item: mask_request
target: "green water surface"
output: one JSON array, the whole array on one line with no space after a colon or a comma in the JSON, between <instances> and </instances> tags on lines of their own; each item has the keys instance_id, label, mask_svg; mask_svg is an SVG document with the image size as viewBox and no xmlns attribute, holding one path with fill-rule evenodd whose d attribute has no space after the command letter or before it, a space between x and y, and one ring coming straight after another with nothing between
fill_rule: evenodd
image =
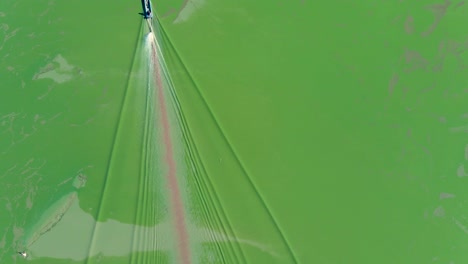
<instances>
[{"instance_id":1,"label":"green water surface","mask_svg":"<svg viewBox=\"0 0 468 264\"><path fill-rule=\"evenodd\" d=\"M463 1L410 2L406 1L259 1L159 0L152 3L158 19L154 23L156 39L164 56L156 62L162 69L182 193L193 263L467 263L468 225L466 198L468 147L466 55L467 35L464 25L468 13ZM140 1L97 2L93 1L3 1L0 5L0 263L177 263L177 245L169 216L170 206L164 175L165 170L154 83L146 47L147 27L139 15ZM54 224L30 247L24 241L49 223ZM73 183L78 176L86 178L86 185L77 189ZM15 252L31 252L26 260Z\"/></svg>"}]
</instances>

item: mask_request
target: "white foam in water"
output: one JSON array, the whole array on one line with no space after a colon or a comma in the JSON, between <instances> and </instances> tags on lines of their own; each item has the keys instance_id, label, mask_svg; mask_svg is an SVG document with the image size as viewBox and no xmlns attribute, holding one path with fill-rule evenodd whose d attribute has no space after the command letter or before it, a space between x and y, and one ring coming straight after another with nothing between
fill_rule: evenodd
<instances>
[{"instance_id":1,"label":"white foam in water","mask_svg":"<svg viewBox=\"0 0 468 264\"><path fill-rule=\"evenodd\" d=\"M148 54L150 54L151 50L152 43L154 42L154 34L151 32L147 34L145 38L145 44L147 51Z\"/></svg>"},{"instance_id":2,"label":"white foam in water","mask_svg":"<svg viewBox=\"0 0 468 264\"><path fill-rule=\"evenodd\" d=\"M153 41L154 43L154 34L155 33L151 32L147 34L147 40L151 45Z\"/></svg>"}]
</instances>

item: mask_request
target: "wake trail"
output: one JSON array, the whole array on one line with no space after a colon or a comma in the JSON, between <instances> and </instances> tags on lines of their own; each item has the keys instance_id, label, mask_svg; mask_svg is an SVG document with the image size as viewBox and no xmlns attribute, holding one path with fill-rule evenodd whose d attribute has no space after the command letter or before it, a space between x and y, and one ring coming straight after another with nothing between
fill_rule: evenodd
<instances>
[{"instance_id":1,"label":"wake trail","mask_svg":"<svg viewBox=\"0 0 468 264\"><path fill-rule=\"evenodd\" d=\"M163 81L161 75L160 55L155 36L152 32L148 34L147 40L150 46L150 66L153 70L154 78L154 85L156 89L155 93L157 98L155 102L159 106L154 110L160 112L155 114L159 117L159 125L162 130L162 142L164 146L164 161L166 166L167 166L166 179L168 183L171 218L172 218L174 231L176 235L177 252L181 264L191 264L191 255L189 241L189 237L186 224L186 220L182 198L182 195L177 177L177 166L175 158L173 142L171 136L171 128L164 90Z\"/></svg>"},{"instance_id":2,"label":"wake trail","mask_svg":"<svg viewBox=\"0 0 468 264\"><path fill-rule=\"evenodd\" d=\"M180 63L187 74L195 89L201 100L206 108L208 113L216 126L220 134L239 165L242 171L259 200L266 211L274 226L277 232L280 236L283 242L286 247L288 252L294 263L299 263L298 258L292 247L290 243L286 237L283 230L280 226L270 207L254 182L251 175L242 161L239 155L235 149L232 144L213 111L206 98L195 79L192 73L187 66L186 62L183 60L173 42L169 36L165 31L164 28L161 28L162 32L167 36L168 42L172 49L176 50L175 54Z\"/></svg>"},{"instance_id":3,"label":"wake trail","mask_svg":"<svg viewBox=\"0 0 468 264\"><path fill-rule=\"evenodd\" d=\"M96 216L96 220L99 220L102 213L103 205L104 195L107 189L110 176L112 174L111 169L112 165L114 162L115 152L117 144L117 139L119 135L122 125L121 123L124 111L127 105L127 97L129 93L129 89L131 77L130 73L127 78L125 89L123 97L119 111L114 135L113 136L112 143L109 155L109 159L107 163L105 176L103 185L100 193L100 197ZM96 236L98 221L96 221L93 227L90 241L87 253L88 258L87 258L85 263L89 263L91 254L93 250L96 243ZM133 55L132 61L136 60L138 48L137 49L138 45L136 45ZM142 35L141 34L141 28L139 33L138 31L138 36ZM140 41L137 38L137 43Z\"/></svg>"}]
</instances>

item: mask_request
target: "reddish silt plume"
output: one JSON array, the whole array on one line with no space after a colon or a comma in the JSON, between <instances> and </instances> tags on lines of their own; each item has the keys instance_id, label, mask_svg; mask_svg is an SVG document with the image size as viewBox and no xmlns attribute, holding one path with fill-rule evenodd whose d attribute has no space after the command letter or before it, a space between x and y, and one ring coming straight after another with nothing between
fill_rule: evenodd
<instances>
[{"instance_id":1,"label":"reddish silt plume","mask_svg":"<svg viewBox=\"0 0 468 264\"><path fill-rule=\"evenodd\" d=\"M178 255L181 264L191 264L191 257L189 243L189 239L185 219L184 207L180 190L177 178L177 165L175 160L171 135L171 130L163 87L163 83L161 77L161 68L158 62L158 53L154 41L151 44L151 54L155 78L155 82L157 91L157 99L159 115L160 115L160 126L163 132L164 157L164 161L167 166L166 180L167 179L170 196L170 210L172 214L173 226L176 233L176 239Z\"/></svg>"}]
</instances>

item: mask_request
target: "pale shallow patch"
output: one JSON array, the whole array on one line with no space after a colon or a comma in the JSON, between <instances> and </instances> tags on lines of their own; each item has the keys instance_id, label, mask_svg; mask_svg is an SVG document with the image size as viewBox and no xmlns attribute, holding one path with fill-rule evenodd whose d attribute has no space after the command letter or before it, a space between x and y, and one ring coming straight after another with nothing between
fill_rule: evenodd
<instances>
[{"instance_id":1,"label":"pale shallow patch","mask_svg":"<svg viewBox=\"0 0 468 264\"><path fill-rule=\"evenodd\" d=\"M192 16L194 12L201 8L204 4L206 0L187 0L182 8L179 12L175 20L174 19L174 24L176 24L181 23L186 21Z\"/></svg>"},{"instance_id":2,"label":"pale shallow patch","mask_svg":"<svg viewBox=\"0 0 468 264\"><path fill-rule=\"evenodd\" d=\"M44 79L51 79L57 83L63 83L71 80L76 72L76 67L68 63L62 55L58 54L53 60L43 67L34 75L33 80Z\"/></svg>"},{"instance_id":3,"label":"pale shallow patch","mask_svg":"<svg viewBox=\"0 0 468 264\"><path fill-rule=\"evenodd\" d=\"M67 212L75 201L77 197L77 192L73 192L64 196L57 201L45 211L33 227L27 236L24 244L26 248L30 247L42 236L53 229L62 219Z\"/></svg>"},{"instance_id":4,"label":"pale shallow patch","mask_svg":"<svg viewBox=\"0 0 468 264\"><path fill-rule=\"evenodd\" d=\"M167 220L154 226L137 226L110 219L104 222L96 222L92 216L80 208L78 199L64 198L64 200L71 201L71 205L59 206L59 208L67 207L66 212L62 214L62 210L58 210L61 220L53 225L53 228L47 228L51 225L45 225L48 232L43 232L43 224L38 229L37 234L42 233L30 246L24 249L28 259L46 258L67 259L81 261L94 256L117 257L126 256L134 252L166 251L172 256L176 250L172 224ZM189 224L188 227L191 231L191 244L216 243L225 243L233 242L251 246L278 258L274 251L264 244L251 240L232 237L207 228L193 226ZM201 263L195 259L193 263Z\"/></svg>"},{"instance_id":5,"label":"pale shallow patch","mask_svg":"<svg viewBox=\"0 0 468 264\"><path fill-rule=\"evenodd\" d=\"M457 169L457 176L460 177L467 177L468 175L465 170L464 164L460 164L458 168Z\"/></svg>"},{"instance_id":6,"label":"pale shallow patch","mask_svg":"<svg viewBox=\"0 0 468 264\"><path fill-rule=\"evenodd\" d=\"M76 189L79 189L85 187L87 179L87 176L81 173L80 174L76 176L72 184Z\"/></svg>"},{"instance_id":7,"label":"pale shallow patch","mask_svg":"<svg viewBox=\"0 0 468 264\"><path fill-rule=\"evenodd\" d=\"M69 210L76 201L77 203L78 194L76 190L81 188L85 186L87 179L86 175L80 174L75 177L72 184L74 188L68 193L63 196L46 209L40 217L32 226L28 231L25 236L23 240L23 248L30 248L36 241L49 232L55 228L61 221L63 217L67 214Z\"/></svg>"}]
</instances>

